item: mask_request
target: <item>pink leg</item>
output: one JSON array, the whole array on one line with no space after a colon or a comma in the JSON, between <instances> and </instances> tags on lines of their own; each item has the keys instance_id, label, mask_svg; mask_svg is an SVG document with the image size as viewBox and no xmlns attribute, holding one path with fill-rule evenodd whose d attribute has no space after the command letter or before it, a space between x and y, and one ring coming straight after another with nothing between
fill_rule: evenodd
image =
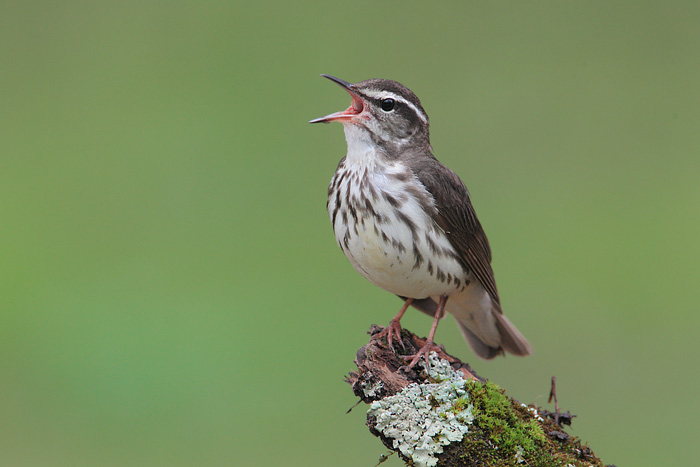
<instances>
[{"instance_id":1,"label":"pink leg","mask_svg":"<svg viewBox=\"0 0 700 467\"><path fill-rule=\"evenodd\" d=\"M433 343L434 341L434 337L438 323L445 313L445 305L448 298L447 296L441 296L438 305L435 316L428 338L423 346L413 357L408 366L409 369L413 367L419 361L421 356L425 356L426 368L429 373L429 354L435 347Z\"/></svg>"},{"instance_id":2,"label":"pink leg","mask_svg":"<svg viewBox=\"0 0 700 467\"><path fill-rule=\"evenodd\" d=\"M377 334L377 338L385 337L386 336L389 346L393 348L393 338L396 337L401 343L403 348L403 343L401 339L401 329L400 321L407 309L410 305L414 298L408 298L400 310L390 322L388 326L384 330Z\"/></svg>"}]
</instances>

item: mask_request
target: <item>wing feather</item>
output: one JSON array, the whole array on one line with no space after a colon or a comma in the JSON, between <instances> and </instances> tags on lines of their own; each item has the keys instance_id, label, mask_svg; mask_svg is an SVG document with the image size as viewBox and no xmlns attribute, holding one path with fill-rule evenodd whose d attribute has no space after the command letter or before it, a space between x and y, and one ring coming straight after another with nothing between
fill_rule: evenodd
<instances>
[{"instance_id":1,"label":"wing feather","mask_svg":"<svg viewBox=\"0 0 700 467\"><path fill-rule=\"evenodd\" d=\"M494 274L490 264L492 257L488 240L473 208L467 188L457 175L438 161L433 157L427 158L423 157L411 168L418 179L433 196L435 203L435 209L432 216L437 225L444 231L455 250L464 267L470 270L496 303L500 305ZM500 306L496 307L500 312Z\"/></svg>"}]
</instances>

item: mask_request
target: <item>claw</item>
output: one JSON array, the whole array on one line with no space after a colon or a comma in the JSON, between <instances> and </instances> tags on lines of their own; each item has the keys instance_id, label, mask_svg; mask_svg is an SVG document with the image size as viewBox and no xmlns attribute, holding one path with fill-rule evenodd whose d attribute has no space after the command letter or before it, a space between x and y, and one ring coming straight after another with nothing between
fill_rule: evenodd
<instances>
[{"instance_id":1,"label":"claw","mask_svg":"<svg viewBox=\"0 0 700 467\"><path fill-rule=\"evenodd\" d=\"M430 352L434 351L438 351L441 349L436 345L434 345L432 341L428 340L425 344L416 354L409 356L403 356L402 358L406 360L411 359L410 364L409 362L406 369L412 369L420 360L421 356L424 356L425 360L425 368L428 375L430 374L430 367L429 358Z\"/></svg>"},{"instance_id":2,"label":"claw","mask_svg":"<svg viewBox=\"0 0 700 467\"><path fill-rule=\"evenodd\" d=\"M394 318L385 329L378 333L376 336L378 338L386 337L388 345L393 349L393 341L395 337L401 344L403 350L405 350L405 345L402 339L401 334L402 329L399 321Z\"/></svg>"},{"instance_id":3,"label":"claw","mask_svg":"<svg viewBox=\"0 0 700 467\"><path fill-rule=\"evenodd\" d=\"M392 319L387 327L376 335L377 339L378 338L386 337L388 345L393 349L393 340L395 336L398 339L402 347L405 351L405 346L401 337L401 329L400 320L410 304L413 300L412 298L408 298L396 316Z\"/></svg>"}]
</instances>

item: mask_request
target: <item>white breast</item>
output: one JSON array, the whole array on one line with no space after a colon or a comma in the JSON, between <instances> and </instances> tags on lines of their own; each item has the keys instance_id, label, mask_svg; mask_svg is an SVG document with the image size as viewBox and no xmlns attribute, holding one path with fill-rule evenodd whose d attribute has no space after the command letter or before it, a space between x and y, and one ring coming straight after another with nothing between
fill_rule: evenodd
<instances>
[{"instance_id":1,"label":"white breast","mask_svg":"<svg viewBox=\"0 0 700 467\"><path fill-rule=\"evenodd\" d=\"M360 157L349 152L344 167L340 167L329 188L328 211L333 223L336 240L355 269L374 284L397 295L416 298L452 294L463 289L467 282L468 274L456 259L454 249L443 232L434 222L415 193L417 189L423 190L423 199L432 199L407 167L397 162L381 162L375 157ZM362 149L371 151L371 145L367 145Z\"/></svg>"}]
</instances>

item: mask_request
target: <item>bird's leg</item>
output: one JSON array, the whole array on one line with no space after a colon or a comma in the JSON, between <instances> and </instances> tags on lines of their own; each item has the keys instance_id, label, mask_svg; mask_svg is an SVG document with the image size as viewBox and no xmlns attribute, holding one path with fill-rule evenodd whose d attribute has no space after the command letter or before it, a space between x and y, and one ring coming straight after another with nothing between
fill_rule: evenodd
<instances>
[{"instance_id":1,"label":"bird's leg","mask_svg":"<svg viewBox=\"0 0 700 467\"><path fill-rule=\"evenodd\" d=\"M434 338L438 323L445 313L445 305L448 298L445 294L440 298L433 323L428 337L423 346L415 355L407 357L405 358L412 358L411 362L407 365L410 370L419 361L421 356L425 356L426 370L429 375L429 354L437 346L433 346Z\"/></svg>"},{"instance_id":2,"label":"bird's leg","mask_svg":"<svg viewBox=\"0 0 700 467\"><path fill-rule=\"evenodd\" d=\"M386 336L389 346L393 348L393 338L396 337L402 345L402 348L406 348L405 347L401 338L401 329L400 321L407 309L413 301L413 298L407 298L404 304L397 314L392 319L387 327L379 333L377 334L377 338L385 337Z\"/></svg>"}]
</instances>

